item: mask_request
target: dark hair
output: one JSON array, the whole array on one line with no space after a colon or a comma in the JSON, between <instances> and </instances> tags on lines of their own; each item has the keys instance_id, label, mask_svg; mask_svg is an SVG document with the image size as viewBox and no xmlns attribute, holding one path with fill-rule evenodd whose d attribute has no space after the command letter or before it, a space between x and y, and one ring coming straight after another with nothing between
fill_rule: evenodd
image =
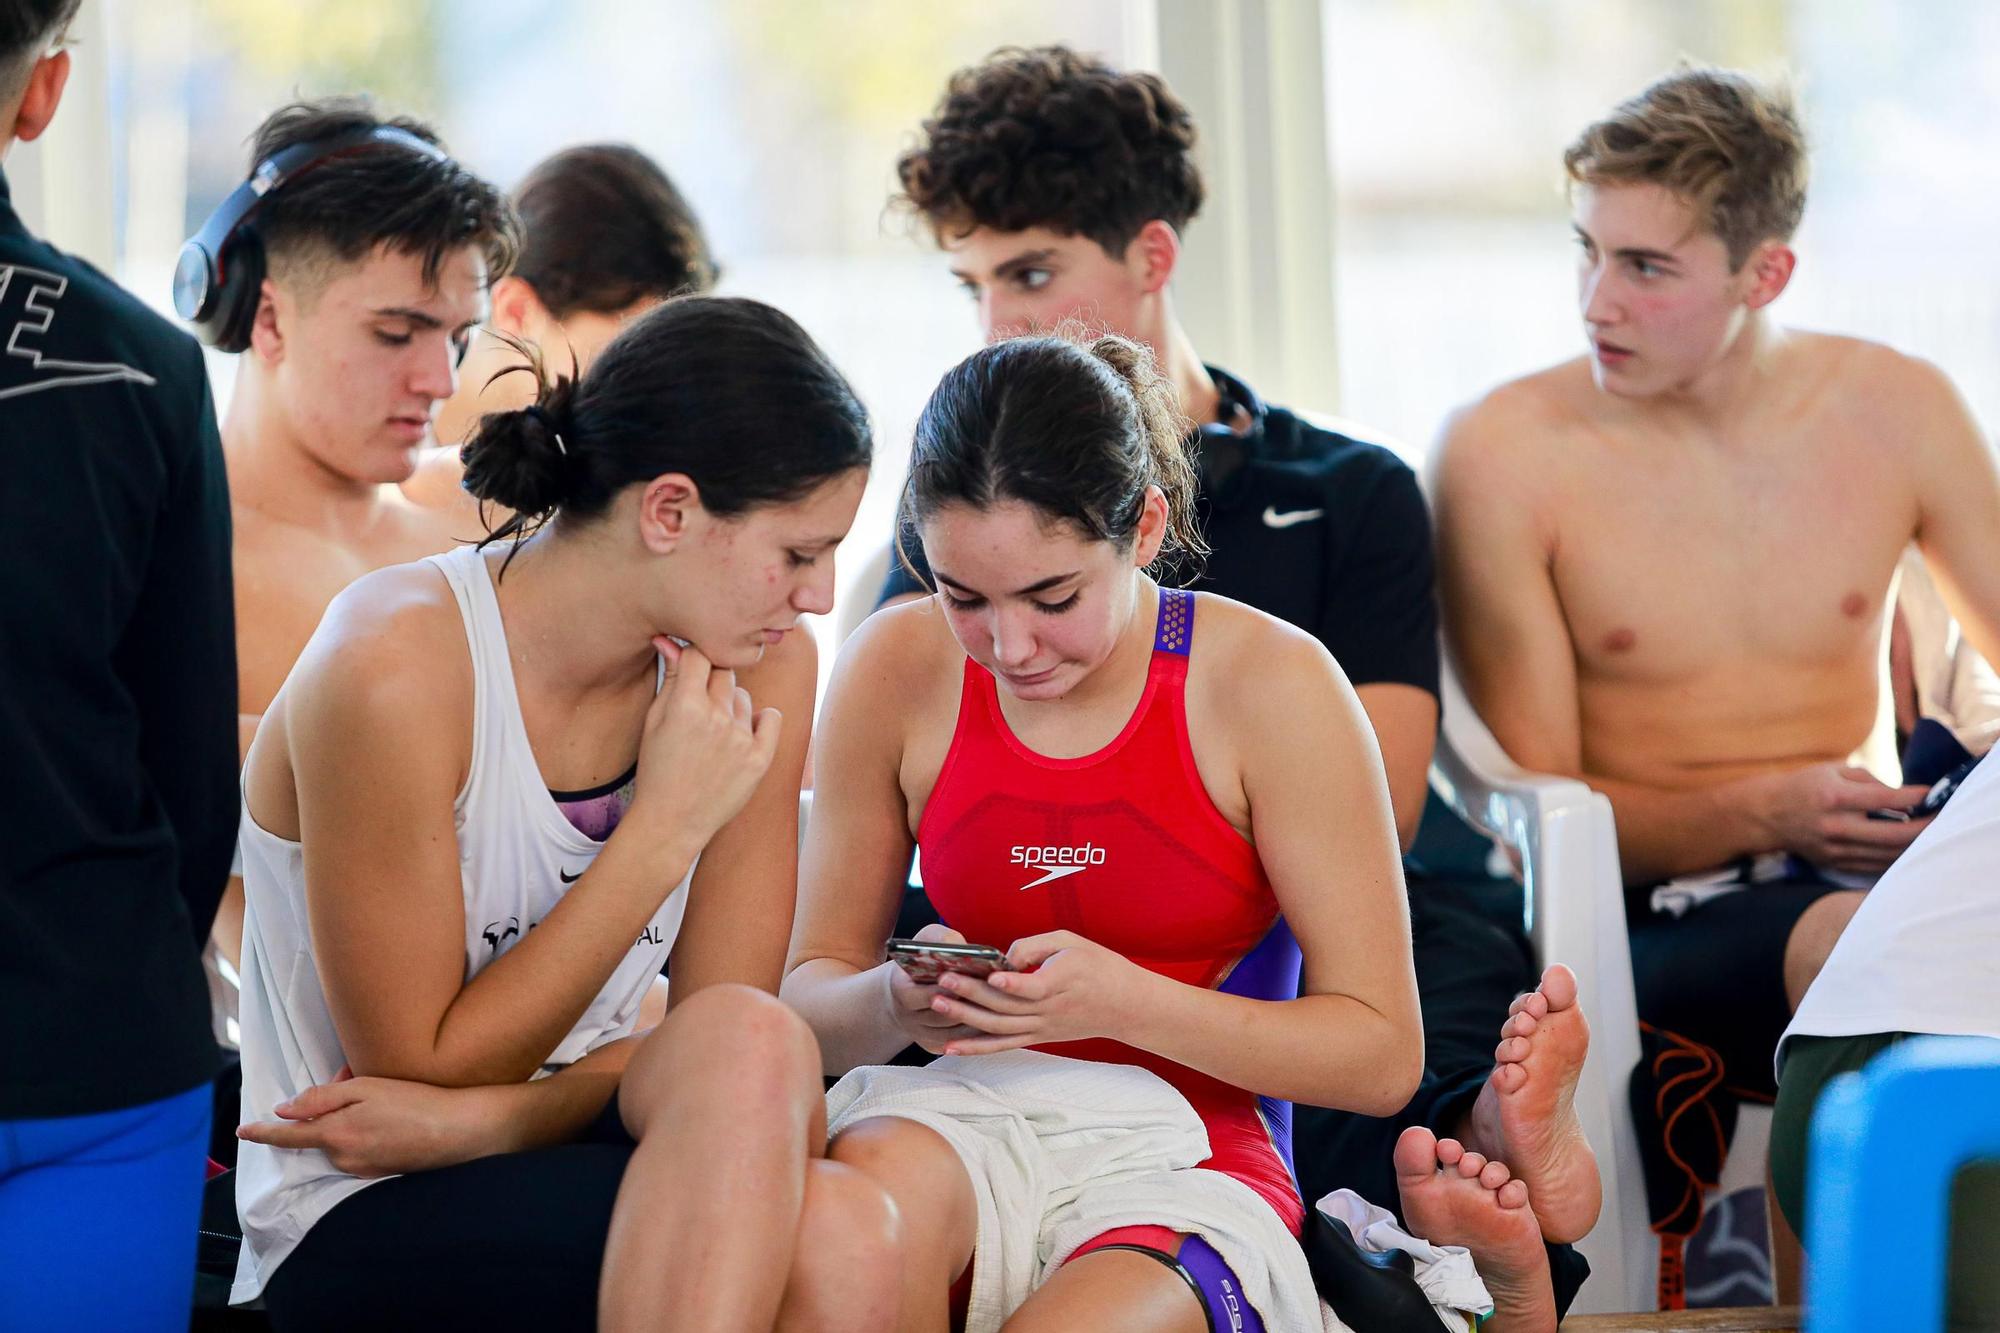
<instances>
[{"instance_id":1,"label":"dark hair","mask_svg":"<svg viewBox=\"0 0 2000 1333\"><path fill-rule=\"evenodd\" d=\"M629 145L603 144L572 147L555 154L531 169L512 197L521 224L521 250L513 272L528 283L552 316L560 320L579 310L614 314L643 299L710 291L720 275L695 214L665 173L647 156Z\"/></svg>"},{"instance_id":2,"label":"dark hair","mask_svg":"<svg viewBox=\"0 0 2000 1333\"><path fill-rule=\"evenodd\" d=\"M382 244L422 258L424 278L431 282L448 253L476 244L485 258L489 281L509 271L519 238L512 211L498 190L453 161L436 159L406 147L384 143L325 159L265 198L253 223L275 272L326 258L352 264ZM380 118L365 98L339 97L287 105L267 117L252 137L251 168L288 147L387 124L433 144L441 143L433 129L409 117Z\"/></svg>"},{"instance_id":3,"label":"dark hair","mask_svg":"<svg viewBox=\"0 0 2000 1333\"><path fill-rule=\"evenodd\" d=\"M14 86L17 77L24 80L33 58L45 53L39 48L61 36L80 8L81 0L0 0L0 97L10 97L20 90ZM17 71L13 67L18 60L24 68Z\"/></svg>"},{"instance_id":4,"label":"dark hair","mask_svg":"<svg viewBox=\"0 0 2000 1333\"><path fill-rule=\"evenodd\" d=\"M1684 64L1585 129L1564 153L1564 166L1573 184L1657 183L1687 201L1727 247L1732 268L1740 268L1756 245L1771 239L1788 241L1799 226L1805 208L1809 170L1806 141L1792 92L1782 84L1765 87L1739 71Z\"/></svg>"},{"instance_id":5,"label":"dark hair","mask_svg":"<svg viewBox=\"0 0 2000 1333\"><path fill-rule=\"evenodd\" d=\"M1000 49L980 65L956 71L932 117L924 122L922 143L901 155L896 166L903 190L898 201L924 217L939 236L989 227L1006 233L1042 226L1067 235L1084 235L1118 257L1147 222L1159 218L1179 230L1198 212L1205 192L1191 152L1197 135L1190 112L1155 74L1119 71L1062 46Z\"/></svg>"},{"instance_id":6,"label":"dark hair","mask_svg":"<svg viewBox=\"0 0 2000 1333\"><path fill-rule=\"evenodd\" d=\"M1162 488L1170 511L1161 559L1198 561L1207 551L1194 514L1197 479L1184 442L1188 423L1180 414L1173 388L1156 370L1144 345L1108 334L1084 346L1060 336L1037 336L1004 341L975 353L948 372L928 401L916 426L899 530L914 529L945 504L962 503L983 510L1005 499L1025 502L1053 520L1067 521L1087 537L1127 546L1132 542L1148 485Z\"/></svg>"},{"instance_id":7,"label":"dark hair","mask_svg":"<svg viewBox=\"0 0 2000 1333\"><path fill-rule=\"evenodd\" d=\"M486 541L528 535L557 513L581 521L600 516L625 487L672 471L689 475L707 512L723 516L802 498L827 480L870 463L871 431L868 415L844 377L796 322L771 306L744 298L689 296L670 300L636 320L607 346L580 380L546 377L538 358L529 369L541 385L535 403L523 409L486 415L461 451L465 488L475 497L515 511Z\"/></svg>"}]
</instances>

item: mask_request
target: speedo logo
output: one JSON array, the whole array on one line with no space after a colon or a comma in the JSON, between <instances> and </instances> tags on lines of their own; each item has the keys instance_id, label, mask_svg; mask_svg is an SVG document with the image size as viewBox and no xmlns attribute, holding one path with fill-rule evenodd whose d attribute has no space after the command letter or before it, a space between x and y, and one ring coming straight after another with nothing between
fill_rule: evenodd
<instances>
[{"instance_id":1,"label":"speedo logo","mask_svg":"<svg viewBox=\"0 0 2000 1333\"><path fill-rule=\"evenodd\" d=\"M1030 889L1079 872L1092 866L1104 864L1107 857L1106 850L1087 842L1079 846L1016 846L1011 849L1010 860L1015 865L1042 872L1040 878L1021 886L1022 890Z\"/></svg>"}]
</instances>

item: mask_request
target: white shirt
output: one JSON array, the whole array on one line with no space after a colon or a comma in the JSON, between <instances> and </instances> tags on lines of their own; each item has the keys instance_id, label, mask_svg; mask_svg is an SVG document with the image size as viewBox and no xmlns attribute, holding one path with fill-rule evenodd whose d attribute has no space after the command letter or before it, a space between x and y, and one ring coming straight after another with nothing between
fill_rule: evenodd
<instances>
[{"instance_id":1,"label":"white shirt","mask_svg":"<svg viewBox=\"0 0 2000 1333\"><path fill-rule=\"evenodd\" d=\"M543 783L522 719L501 618L485 556L469 546L429 560L447 578L459 604L474 665L474 730L469 778L453 804L465 918L464 960L467 981L527 936L604 846L582 835L563 815ZM274 1119L273 1107L333 1078L347 1061L327 1006L310 941L301 846L256 826L246 801L241 828L246 904L241 976L242 1121ZM376 1182L340 1173L320 1151L274 1148L245 1141L239 1149L236 1198L245 1236L231 1302L250 1302L311 1226L346 1197ZM548 1059L545 1072L631 1033L644 995L661 970L686 909L686 879L665 900L588 1009Z\"/></svg>"},{"instance_id":2,"label":"white shirt","mask_svg":"<svg viewBox=\"0 0 2000 1333\"><path fill-rule=\"evenodd\" d=\"M1777 1058L1781 1069L1785 1041L1792 1036L1847 1036L1891 1032L2000 1037L2000 758L1977 766L1932 823L1878 881L1850 921L1780 1041Z\"/></svg>"}]
</instances>

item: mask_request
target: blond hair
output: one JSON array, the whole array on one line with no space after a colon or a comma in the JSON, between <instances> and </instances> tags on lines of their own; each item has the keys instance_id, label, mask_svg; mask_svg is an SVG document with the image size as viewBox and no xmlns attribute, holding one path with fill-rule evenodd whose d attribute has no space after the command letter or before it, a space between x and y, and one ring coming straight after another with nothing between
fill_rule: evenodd
<instances>
[{"instance_id":1,"label":"blond hair","mask_svg":"<svg viewBox=\"0 0 2000 1333\"><path fill-rule=\"evenodd\" d=\"M1740 267L1757 245L1769 239L1789 240L1801 220L1806 200L1808 169L1806 141L1789 87L1765 87L1739 71L1683 65L1585 129L1564 153L1564 166L1572 183L1589 185L1647 183L1663 186L1692 205L1707 227L1726 244L1732 267Z\"/></svg>"}]
</instances>

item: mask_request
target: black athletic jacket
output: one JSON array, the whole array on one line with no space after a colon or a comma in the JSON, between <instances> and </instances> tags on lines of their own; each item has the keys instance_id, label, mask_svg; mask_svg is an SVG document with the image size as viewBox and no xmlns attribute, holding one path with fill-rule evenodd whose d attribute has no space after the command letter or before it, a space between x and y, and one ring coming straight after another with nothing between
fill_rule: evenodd
<instances>
[{"instance_id":1,"label":"black athletic jacket","mask_svg":"<svg viewBox=\"0 0 2000 1333\"><path fill-rule=\"evenodd\" d=\"M198 952L227 877L237 820L236 690L229 502L212 401L198 345L91 267L29 236L0 175L0 1119L47 1118L116 1110L175 1095L208 1080L217 1064Z\"/></svg>"}]
</instances>

